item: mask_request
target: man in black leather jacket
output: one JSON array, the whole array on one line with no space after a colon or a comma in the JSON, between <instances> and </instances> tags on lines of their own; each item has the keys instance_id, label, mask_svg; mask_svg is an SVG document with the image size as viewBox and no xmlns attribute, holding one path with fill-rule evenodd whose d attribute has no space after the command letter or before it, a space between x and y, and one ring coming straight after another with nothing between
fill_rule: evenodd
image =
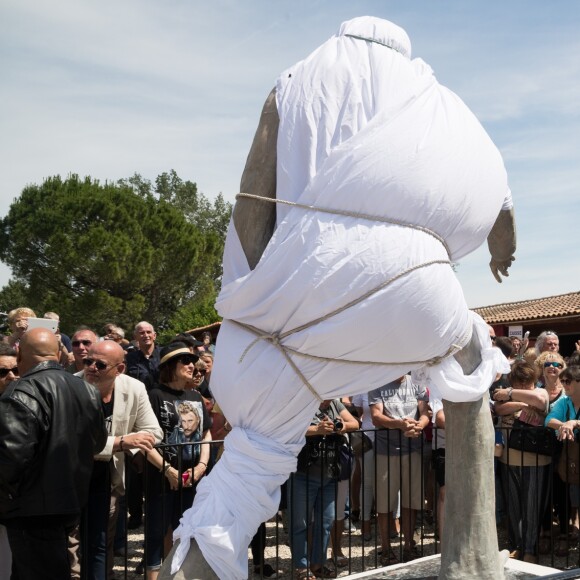
<instances>
[{"instance_id":1,"label":"man in black leather jacket","mask_svg":"<svg viewBox=\"0 0 580 580\"><path fill-rule=\"evenodd\" d=\"M68 531L77 521L86 502L94 457L105 446L107 435L99 395L96 389L81 379L65 372L58 363L58 343L54 334L46 329L36 328L27 332L21 341L17 359L21 379L11 383L0 398L0 521L6 526L13 559L13 578L24 580L41 578L59 580L71 578L67 548Z\"/></svg>"}]
</instances>

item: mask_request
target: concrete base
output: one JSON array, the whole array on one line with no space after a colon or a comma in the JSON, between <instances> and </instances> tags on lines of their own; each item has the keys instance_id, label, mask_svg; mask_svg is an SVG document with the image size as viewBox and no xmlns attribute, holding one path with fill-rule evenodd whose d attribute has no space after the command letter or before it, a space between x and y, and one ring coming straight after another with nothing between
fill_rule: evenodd
<instances>
[{"instance_id":1,"label":"concrete base","mask_svg":"<svg viewBox=\"0 0 580 580\"><path fill-rule=\"evenodd\" d=\"M418 559L408 563L403 563L375 570L352 575L347 578L350 580L360 579L373 580L437 580L440 570L440 554ZM505 568L505 576L506 580L520 580L536 578L560 572L560 570L552 568L524 562L517 560L508 559Z\"/></svg>"}]
</instances>

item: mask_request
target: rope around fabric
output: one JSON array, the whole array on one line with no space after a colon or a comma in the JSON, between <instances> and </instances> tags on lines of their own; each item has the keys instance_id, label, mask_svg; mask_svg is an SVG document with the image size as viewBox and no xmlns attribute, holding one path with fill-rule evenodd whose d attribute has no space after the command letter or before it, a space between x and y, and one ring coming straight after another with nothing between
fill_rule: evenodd
<instances>
[{"instance_id":1,"label":"rope around fabric","mask_svg":"<svg viewBox=\"0 0 580 580\"><path fill-rule=\"evenodd\" d=\"M443 245L449 257L451 253L446 241L438 234L432 230L423 226L381 216L338 209L321 207L278 199L265 197L253 194L245 193L237 193L236 200L240 198L250 199L304 209L334 215L340 215L348 217L352 217L381 223L385 223L413 229L423 232L433 237Z\"/></svg>"},{"instance_id":2,"label":"rope around fabric","mask_svg":"<svg viewBox=\"0 0 580 580\"><path fill-rule=\"evenodd\" d=\"M256 338L246 347L239 360L240 364L251 348L260 340L265 340L278 349L303 383L319 402L323 400L292 359L290 354L324 362L334 362L372 366L428 365L433 366L459 351L468 343L471 337L471 328L455 343L450 346L445 354L421 361L386 362L378 361L360 361L319 356L301 352L284 345L281 341L291 335L309 328L329 319L358 304L403 277L419 269L438 264L446 264L451 266L451 260L432 260L411 267L399 273L346 304L316 319L290 330L283 332L268 333L252 326L232 319L230 321L254 334ZM343 210L336 210L250 194L240 192L235 199L243 198L282 204L318 212L341 215L407 227L421 231L430 235L442 243L449 255L449 250L444 240L438 234L424 227L376 216Z\"/></svg>"}]
</instances>

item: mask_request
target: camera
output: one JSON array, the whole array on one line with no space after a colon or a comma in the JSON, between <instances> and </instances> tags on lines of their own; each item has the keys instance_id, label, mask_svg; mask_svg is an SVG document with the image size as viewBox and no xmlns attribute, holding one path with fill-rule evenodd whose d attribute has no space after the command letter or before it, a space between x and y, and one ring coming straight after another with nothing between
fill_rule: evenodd
<instances>
[{"instance_id":1,"label":"camera","mask_svg":"<svg viewBox=\"0 0 580 580\"><path fill-rule=\"evenodd\" d=\"M316 417L320 420L328 419L332 421L334 428L335 431L341 431L343 427L343 423L341 419L339 418L332 419L326 414L320 411L316 414Z\"/></svg>"}]
</instances>

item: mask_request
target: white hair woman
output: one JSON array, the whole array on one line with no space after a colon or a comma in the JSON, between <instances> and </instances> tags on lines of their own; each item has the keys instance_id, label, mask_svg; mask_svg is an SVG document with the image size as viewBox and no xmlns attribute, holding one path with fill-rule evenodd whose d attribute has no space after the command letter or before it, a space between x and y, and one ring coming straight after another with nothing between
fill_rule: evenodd
<instances>
[{"instance_id":1,"label":"white hair woman","mask_svg":"<svg viewBox=\"0 0 580 580\"><path fill-rule=\"evenodd\" d=\"M537 337L535 345L536 352L538 356L542 353L548 351L555 352L559 352L559 339L557 335L554 331L548 330L544 331Z\"/></svg>"}]
</instances>

